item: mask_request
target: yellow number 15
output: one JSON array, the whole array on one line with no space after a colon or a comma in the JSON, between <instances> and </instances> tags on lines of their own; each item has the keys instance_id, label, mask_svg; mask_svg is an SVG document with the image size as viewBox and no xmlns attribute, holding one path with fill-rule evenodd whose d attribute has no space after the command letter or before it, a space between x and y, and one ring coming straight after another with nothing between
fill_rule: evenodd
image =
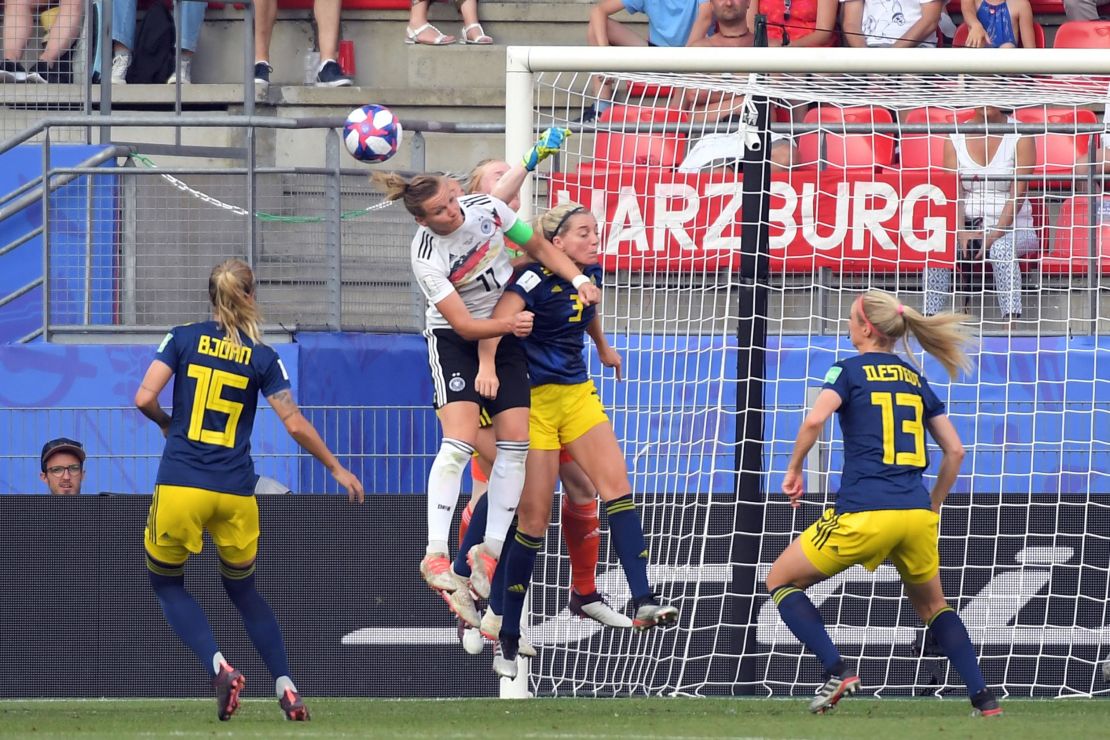
<instances>
[{"instance_id":1,"label":"yellow number 15","mask_svg":"<svg viewBox=\"0 0 1110 740\"><path fill-rule=\"evenodd\" d=\"M190 440L227 447L234 447L237 427L244 404L222 398L222 392L225 386L240 389L246 389L249 381L247 377L225 371L194 364L189 364L186 374L197 381L189 427L187 435ZM212 430L203 428L204 413L208 410L228 415L227 422L223 430Z\"/></svg>"},{"instance_id":2,"label":"yellow number 15","mask_svg":"<svg viewBox=\"0 0 1110 740\"><path fill-rule=\"evenodd\" d=\"M920 467L926 466L922 399L919 395L912 393L871 392L871 403L881 409L883 440L883 463L892 464ZM913 451L896 451L896 434L894 409L895 405L912 409L912 418L902 421L901 432L911 437Z\"/></svg>"}]
</instances>

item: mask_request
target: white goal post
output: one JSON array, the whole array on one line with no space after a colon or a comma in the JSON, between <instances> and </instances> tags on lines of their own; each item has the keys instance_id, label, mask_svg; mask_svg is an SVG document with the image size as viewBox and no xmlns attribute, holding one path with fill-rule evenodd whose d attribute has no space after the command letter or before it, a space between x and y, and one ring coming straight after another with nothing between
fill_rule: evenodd
<instances>
[{"instance_id":1,"label":"white goal post","mask_svg":"<svg viewBox=\"0 0 1110 740\"><path fill-rule=\"evenodd\" d=\"M568 615L569 566L555 522L537 564L526 628L541 654L528 666L531 692L542 695L788 695L809 693L820 683L820 668L783 626L761 583L775 557L834 500L844 453L838 426L830 423L808 464L806 505L793 511L779 491L785 464L807 404L831 363L853 351L843 335L847 306L862 289L889 289L917 308L965 310L976 317L975 371L952 382L930 361L925 369L970 452L941 523L941 575L949 601L966 621L989 683L1008 696L1108 695L1099 667L1110 649L1110 208L1101 187L1110 81L1110 56L1088 50L511 47L507 49L506 155L513 162L546 126L567 126L576 132L521 196L526 212L566 199L583 203L599 217L605 270L603 325L626 362L623 384L601 370L590 349L591 370L623 447L650 547L652 582L683 614L678 628L641 634L606 630ZM836 643L876 695L959 694L963 684L926 639L891 566L871 573L857 567L810 591ZM1037 159L1027 168L986 173L1015 203L1013 221L971 270L960 261L958 244L980 202L970 178L942 165L945 149L986 130L1034 139ZM630 598L603 519L598 585L619 608ZM592 80L602 75L615 91L608 111L602 113ZM986 106L1000 110L1004 124L965 116ZM728 155L694 156L703 141L721 143ZM782 146L783 160L757 147Z\"/></svg>"}]
</instances>

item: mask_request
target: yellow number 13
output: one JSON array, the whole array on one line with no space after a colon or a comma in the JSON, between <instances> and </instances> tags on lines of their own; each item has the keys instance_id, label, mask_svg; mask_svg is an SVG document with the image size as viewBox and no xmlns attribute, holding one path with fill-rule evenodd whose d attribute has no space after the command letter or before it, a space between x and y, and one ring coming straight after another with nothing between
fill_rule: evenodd
<instances>
[{"instance_id":1,"label":"yellow number 13","mask_svg":"<svg viewBox=\"0 0 1110 740\"><path fill-rule=\"evenodd\" d=\"M883 463L920 467L926 467L922 399L918 394L910 393L872 392L871 397L872 405L880 407L882 418L883 446ZM912 409L912 418L902 421L901 431L912 438L912 452L896 452L895 438L896 434L894 409L895 405Z\"/></svg>"},{"instance_id":2,"label":"yellow number 13","mask_svg":"<svg viewBox=\"0 0 1110 740\"><path fill-rule=\"evenodd\" d=\"M187 375L196 380L196 387L187 437L191 440L230 448L234 447L237 427L243 407L241 403L222 398L222 392L225 386L244 390L248 385L248 378L237 374L190 363L187 370ZM228 415L227 422L223 430L219 431L203 428L204 414L208 410Z\"/></svg>"}]
</instances>

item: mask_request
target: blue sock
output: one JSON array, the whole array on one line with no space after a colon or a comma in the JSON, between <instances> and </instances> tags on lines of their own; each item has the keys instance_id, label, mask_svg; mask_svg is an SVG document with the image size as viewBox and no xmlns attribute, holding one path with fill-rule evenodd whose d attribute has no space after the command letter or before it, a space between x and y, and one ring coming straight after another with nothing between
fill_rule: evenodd
<instances>
[{"instance_id":1,"label":"blue sock","mask_svg":"<svg viewBox=\"0 0 1110 740\"><path fill-rule=\"evenodd\" d=\"M288 661L281 631L273 611L255 587L254 568L253 564L245 569L236 569L221 561L220 568L222 583L230 599L240 613L245 629L257 651L274 679L289 675Z\"/></svg>"},{"instance_id":2,"label":"blue sock","mask_svg":"<svg viewBox=\"0 0 1110 740\"><path fill-rule=\"evenodd\" d=\"M505 576L507 568L500 567L500 565L495 569L494 576L491 582L491 591L489 601L489 607L494 614L503 615L505 607ZM500 562L507 562L510 553L515 547L516 526L514 522L506 533L506 538Z\"/></svg>"},{"instance_id":3,"label":"blue sock","mask_svg":"<svg viewBox=\"0 0 1110 740\"><path fill-rule=\"evenodd\" d=\"M471 518L465 537L460 543L453 567L456 574L464 578L469 578L471 570L467 560L467 554L472 547L483 542L485 533L488 509L487 495L483 495L471 512Z\"/></svg>"},{"instance_id":4,"label":"blue sock","mask_svg":"<svg viewBox=\"0 0 1110 740\"><path fill-rule=\"evenodd\" d=\"M844 661L829 636L822 619L817 609L803 591L792 585L786 585L775 589L770 595L776 605L784 622L803 645L816 655L827 673L832 675L843 676L846 670Z\"/></svg>"},{"instance_id":5,"label":"blue sock","mask_svg":"<svg viewBox=\"0 0 1110 740\"><path fill-rule=\"evenodd\" d=\"M638 603L652 594L647 574L648 550L640 519L631 493L623 496L605 503L605 507L611 535L613 548L617 554L629 585L634 602Z\"/></svg>"},{"instance_id":6,"label":"blue sock","mask_svg":"<svg viewBox=\"0 0 1110 740\"><path fill-rule=\"evenodd\" d=\"M500 636L505 637L519 637L521 616L525 599L531 581L537 554L543 543L542 537L535 538L518 531L515 535L513 544L504 563L500 564L498 570L505 570L504 610Z\"/></svg>"},{"instance_id":7,"label":"blue sock","mask_svg":"<svg viewBox=\"0 0 1110 740\"><path fill-rule=\"evenodd\" d=\"M213 658L218 650L210 625L202 608L184 587L183 566L175 567L153 562L148 557L148 567L152 564L165 572L176 570L182 571L175 575L164 575L148 570L149 580L168 623L181 640L195 653L210 677L214 677Z\"/></svg>"},{"instance_id":8,"label":"blue sock","mask_svg":"<svg viewBox=\"0 0 1110 740\"><path fill-rule=\"evenodd\" d=\"M950 607L946 607L932 617L927 626L932 633L938 645L965 682L970 696L974 696L987 687L976 656L974 647L964 624L956 612Z\"/></svg>"}]
</instances>

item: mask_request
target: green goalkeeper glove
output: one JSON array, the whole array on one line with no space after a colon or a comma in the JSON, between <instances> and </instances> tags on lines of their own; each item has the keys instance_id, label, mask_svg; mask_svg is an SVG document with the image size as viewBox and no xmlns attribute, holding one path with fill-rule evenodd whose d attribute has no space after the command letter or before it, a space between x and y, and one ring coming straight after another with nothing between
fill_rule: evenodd
<instances>
[{"instance_id":1,"label":"green goalkeeper glove","mask_svg":"<svg viewBox=\"0 0 1110 740\"><path fill-rule=\"evenodd\" d=\"M538 164L558 151L566 138L572 134L569 129L551 127L545 130L540 136L533 147L524 155L522 163L526 170L530 172L534 171Z\"/></svg>"}]
</instances>

